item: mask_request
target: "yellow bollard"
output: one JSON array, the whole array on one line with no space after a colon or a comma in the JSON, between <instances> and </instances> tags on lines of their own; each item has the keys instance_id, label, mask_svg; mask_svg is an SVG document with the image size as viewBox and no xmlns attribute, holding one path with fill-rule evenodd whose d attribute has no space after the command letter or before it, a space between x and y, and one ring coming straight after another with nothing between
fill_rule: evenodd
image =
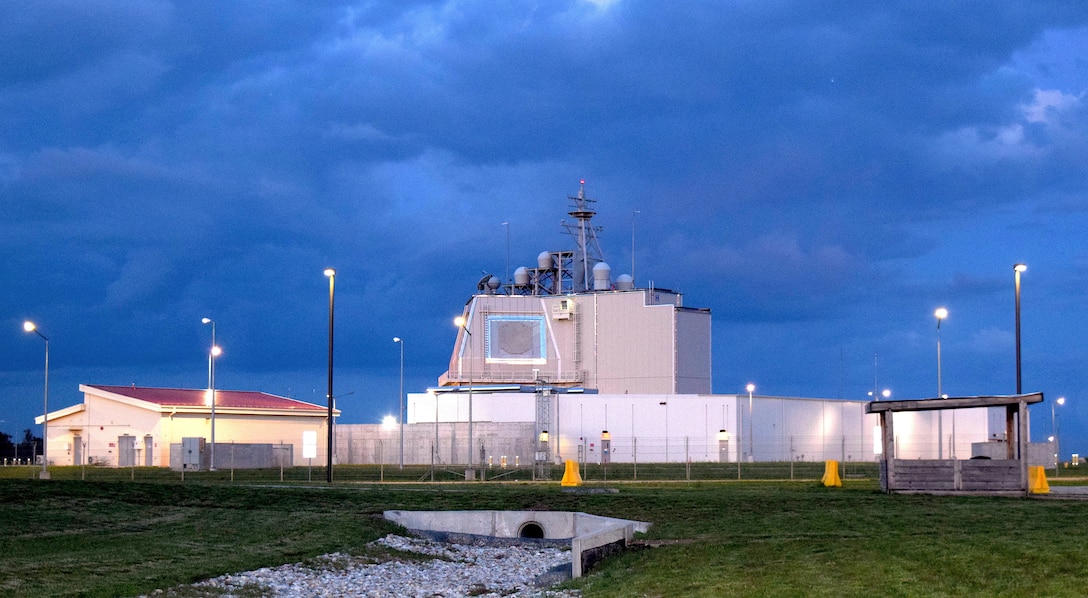
<instances>
[{"instance_id":1,"label":"yellow bollard","mask_svg":"<svg viewBox=\"0 0 1088 598\"><path fill-rule=\"evenodd\" d=\"M1029 482L1029 493L1036 494L1049 494L1049 487L1046 476L1045 470L1043 466L1028 466Z\"/></svg>"},{"instance_id":2,"label":"yellow bollard","mask_svg":"<svg viewBox=\"0 0 1088 598\"><path fill-rule=\"evenodd\" d=\"M581 486L583 482L580 476L578 464L575 460L565 460L565 472L560 485L564 487L573 486Z\"/></svg>"},{"instance_id":3,"label":"yellow bollard","mask_svg":"<svg viewBox=\"0 0 1088 598\"><path fill-rule=\"evenodd\" d=\"M825 463L825 472L821 481L825 487L841 487L842 483L838 471L839 462L832 460L827 460Z\"/></svg>"}]
</instances>

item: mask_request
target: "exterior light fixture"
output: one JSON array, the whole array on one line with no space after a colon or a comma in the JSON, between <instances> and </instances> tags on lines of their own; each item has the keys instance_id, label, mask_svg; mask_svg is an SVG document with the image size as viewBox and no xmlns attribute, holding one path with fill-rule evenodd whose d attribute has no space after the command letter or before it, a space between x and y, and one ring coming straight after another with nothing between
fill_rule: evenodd
<instances>
[{"instance_id":1,"label":"exterior light fixture","mask_svg":"<svg viewBox=\"0 0 1088 598\"><path fill-rule=\"evenodd\" d=\"M213 471L216 469L215 460L216 430L216 406L217 400L215 386L215 358L222 354L222 350L216 343L216 324L214 320L205 317L200 321L206 325L211 325L212 334L211 339L211 346L209 351L208 370L208 385L207 400L210 406L211 414L211 438L209 460L209 470Z\"/></svg>"},{"instance_id":2,"label":"exterior light fixture","mask_svg":"<svg viewBox=\"0 0 1088 598\"><path fill-rule=\"evenodd\" d=\"M399 466L402 470L404 466L404 425L405 421L404 416L405 409L404 402L405 398L404 391L404 342L402 338L398 337L394 337L393 342L400 345L400 380L398 404L400 410L399 423L399 442L400 446L399 453Z\"/></svg>"},{"instance_id":3,"label":"exterior light fixture","mask_svg":"<svg viewBox=\"0 0 1088 598\"><path fill-rule=\"evenodd\" d=\"M49 340L37 327L32 321L25 321L23 325L24 331L28 333L33 332L45 341L44 381L42 450L42 469L39 475L39 479L50 479L50 474L47 468L48 460L47 443L48 445L48 391L49 369Z\"/></svg>"},{"instance_id":4,"label":"exterior light fixture","mask_svg":"<svg viewBox=\"0 0 1088 598\"><path fill-rule=\"evenodd\" d=\"M327 459L326 474L327 482L331 484L333 480L334 423L333 367L334 345L334 291L336 270L332 268L325 268L324 275L329 278L329 310L328 333L328 348L327 399L328 403L327 412Z\"/></svg>"},{"instance_id":5,"label":"exterior light fixture","mask_svg":"<svg viewBox=\"0 0 1088 598\"><path fill-rule=\"evenodd\" d=\"M1016 395L1022 394L1021 357L1021 338L1020 315L1020 284L1021 273L1025 272L1027 268L1026 264L1019 263L1014 265L1015 301L1015 344L1016 366Z\"/></svg>"}]
</instances>

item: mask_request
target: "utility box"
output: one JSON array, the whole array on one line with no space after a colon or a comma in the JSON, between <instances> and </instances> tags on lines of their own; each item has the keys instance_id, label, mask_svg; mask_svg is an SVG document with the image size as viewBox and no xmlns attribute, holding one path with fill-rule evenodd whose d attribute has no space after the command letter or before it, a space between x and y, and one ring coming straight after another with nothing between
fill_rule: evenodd
<instances>
[{"instance_id":1,"label":"utility box","mask_svg":"<svg viewBox=\"0 0 1088 598\"><path fill-rule=\"evenodd\" d=\"M182 469L187 470L200 470L203 459L203 455L205 448L205 439L202 437L187 437L182 439Z\"/></svg>"}]
</instances>

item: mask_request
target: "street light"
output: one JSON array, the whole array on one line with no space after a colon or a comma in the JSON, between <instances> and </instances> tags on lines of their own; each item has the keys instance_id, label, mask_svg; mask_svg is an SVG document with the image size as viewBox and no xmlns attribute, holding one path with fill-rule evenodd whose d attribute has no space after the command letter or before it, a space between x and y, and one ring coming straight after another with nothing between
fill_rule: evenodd
<instances>
[{"instance_id":1,"label":"street light","mask_svg":"<svg viewBox=\"0 0 1088 598\"><path fill-rule=\"evenodd\" d=\"M948 314L948 310L942 307L937 309L935 312L935 316L937 320L936 328L937 348L937 368L938 398L942 397L941 358L940 326L943 319L947 318Z\"/></svg>"},{"instance_id":2,"label":"street light","mask_svg":"<svg viewBox=\"0 0 1088 598\"><path fill-rule=\"evenodd\" d=\"M434 473L437 460L439 441L439 423L438 400L438 394L432 389L427 389L428 393L434 401L435 416L434 437L434 441L431 452L431 481L434 482Z\"/></svg>"},{"instance_id":3,"label":"street light","mask_svg":"<svg viewBox=\"0 0 1088 598\"><path fill-rule=\"evenodd\" d=\"M461 316L457 316L454 320L454 325L462 329L467 336L469 355L469 372L468 401L468 467L473 469L473 398L472 394L473 388L473 381L472 370L473 366L472 345L472 334L467 328L467 321L465 317ZM463 359L463 353L459 358L459 371ZM459 382L461 379L460 370L458 373Z\"/></svg>"},{"instance_id":4,"label":"street light","mask_svg":"<svg viewBox=\"0 0 1088 598\"><path fill-rule=\"evenodd\" d=\"M937 320L936 330L937 348L937 372L938 390L937 397L942 398L941 361L940 327L942 320L948 316L948 310L942 307L935 310L935 316ZM938 458L943 460L943 410L938 410Z\"/></svg>"},{"instance_id":5,"label":"street light","mask_svg":"<svg viewBox=\"0 0 1088 598\"><path fill-rule=\"evenodd\" d=\"M1059 477L1060 465L1060 445L1059 434L1056 422L1056 405L1064 405L1065 401L1065 397L1059 397L1052 405L1052 432L1054 440L1055 450L1055 477Z\"/></svg>"},{"instance_id":6,"label":"street light","mask_svg":"<svg viewBox=\"0 0 1088 598\"><path fill-rule=\"evenodd\" d=\"M328 402L327 419L327 463L326 472L327 482L331 484L333 480L334 412L333 377L334 317L334 286L336 271L332 268L325 268L324 275L329 278L329 285L328 362L328 369L327 380L328 384L327 397Z\"/></svg>"},{"instance_id":7,"label":"street light","mask_svg":"<svg viewBox=\"0 0 1088 598\"><path fill-rule=\"evenodd\" d=\"M749 462L754 462L754 449L753 426L753 398L752 394L755 389L755 385L752 383L748 383L746 387L749 397L749 434L748 432L749 440L749 451L748 458Z\"/></svg>"},{"instance_id":8,"label":"street light","mask_svg":"<svg viewBox=\"0 0 1088 598\"><path fill-rule=\"evenodd\" d=\"M1021 394L1022 390L1021 363L1021 338L1020 315L1020 276L1022 272L1026 271L1027 266L1023 263L1014 265L1015 289L1015 341L1016 363L1016 395Z\"/></svg>"},{"instance_id":9,"label":"street light","mask_svg":"<svg viewBox=\"0 0 1088 598\"><path fill-rule=\"evenodd\" d=\"M404 468L404 373L404 341L399 337L394 337L393 342L400 345L400 387L398 403L400 409L399 428L400 453L399 462L400 469Z\"/></svg>"},{"instance_id":10,"label":"street light","mask_svg":"<svg viewBox=\"0 0 1088 598\"><path fill-rule=\"evenodd\" d=\"M221 354L221 349L216 343L216 326L215 321L206 317L200 321L205 325L210 324L212 329L211 346L209 351L208 382L208 391L211 410L211 441L209 465L209 470L213 471L217 468L215 467L216 421L216 406L217 400L215 386L215 358Z\"/></svg>"},{"instance_id":11,"label":"street light","mask_svg":"<svg viewBox=\"0 0 1088 598\"><path fill-rule=\"evenodd\" d=\"M44 388L43 411L42 462L42 469L39 475L39 479L50 479L50 475L47 469L48 457L47 449L48 437L48 387L49 339L39 331L34 323L30 321L25 321L23 325L24 331L28 332L34 332L45 341Z\"/></svg>"}]
</instances>

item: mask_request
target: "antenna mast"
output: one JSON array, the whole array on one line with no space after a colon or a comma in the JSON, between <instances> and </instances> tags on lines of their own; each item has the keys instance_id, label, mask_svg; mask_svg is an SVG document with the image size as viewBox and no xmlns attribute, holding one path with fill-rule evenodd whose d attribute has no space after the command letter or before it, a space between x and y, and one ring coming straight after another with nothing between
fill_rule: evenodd
<instances>
[{"instance_id":1,"label":"antenna mast","mask_svg":"<svg viewBox=\"0 0 1088 598\"><path fill-rule=\"evenodd\" d=\"M590 278L593 266L604 261L597 235L602 229L598 226L591 225L590 221L596 213L591 207L596 201L585 196L584 188L585 180L581 178L579 191L577 196L567 196L571 203L571 210L567 214L578 220L576 224L561 223L565 230L577 243L576 266L577 270L574 277L575 291L585 291L590 289Z\"/></svg>"}]
</instances>

